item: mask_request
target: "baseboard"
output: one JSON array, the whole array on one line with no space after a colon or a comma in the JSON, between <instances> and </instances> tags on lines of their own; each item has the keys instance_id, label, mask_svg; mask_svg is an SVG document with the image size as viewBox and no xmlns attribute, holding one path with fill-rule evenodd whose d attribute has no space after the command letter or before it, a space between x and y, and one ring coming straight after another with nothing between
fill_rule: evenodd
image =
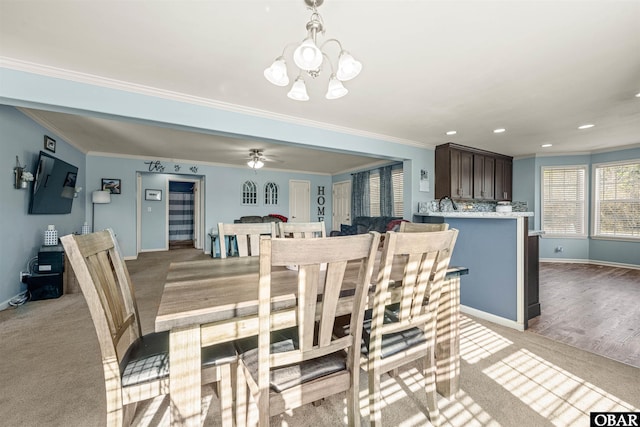
<instances>
[{"instance_id":1,"label":"baseboard","mask_svg":"<svg viewBox=\"0 0 640 427\"><path fill-rule=\"evenodd\" d=\"M640 269L640 265L604 261L594 260L575 259L553 258L541 258L538 262L551 263L566 263L585 264L600 265L604 266L624 268L633 269Z\"/></svg>"},{"instance_id":2,"label":"baseboard","mask_svg":"<svg viewBox=\"0 0 640 427\"><path fill-rule=\"evenodd\" d=\"M163 248L151 249L140 250L141 254L143 252L164 252L169 250L168 246L167 248Z\"/></svg>"},{"instance_id":3,"label":"baseboard","mask_svg":"<svg viewBox=\"0 0 640 427\"><path fill-rule=\"evenodd\" d=\"M515 321L508 319L492 314L476 309L460 304L460 312L485 320L507 327L521 331L524 331L524 325L520 324Z\"/></svg>"},{"instance_id":4,"label":"baseboard","mask_svg":"<svg viewBox=\"0 0 640 427\"><path fill-rule=\"evenodd\" d=\"M126 261L137 260L137 255L133 256L126 256L122 258Z\"/></svg>"},{"instance_id":5,"label":"baseboard","mask_svg":"<svg viewBox=\"0 0 640 427\"><path fill-rule=\"evenodd\" d=\"M21 293L17 294L9 299L0 303L0 311L4 310L11 307L9 303L9 302L15 298L17 298L25 292L19 292Z\"/></svg>"}]
</instances>

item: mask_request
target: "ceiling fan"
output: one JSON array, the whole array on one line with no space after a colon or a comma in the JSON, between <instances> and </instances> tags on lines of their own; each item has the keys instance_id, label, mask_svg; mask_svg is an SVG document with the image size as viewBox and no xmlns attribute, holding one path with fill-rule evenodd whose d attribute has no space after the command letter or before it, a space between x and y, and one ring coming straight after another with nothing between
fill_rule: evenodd
<instances>
[{"instance_id":1,"label":"ceiling fan","mask_svg":"<svg viewBox=\"0 0 640 427\"><path fill-rule=\"evenodd\" d=\"M249 154L247 165L253 169L258 169L262 168L267 160L264 156L262 149L250 149Z\"/></svg>"}]
</instances>

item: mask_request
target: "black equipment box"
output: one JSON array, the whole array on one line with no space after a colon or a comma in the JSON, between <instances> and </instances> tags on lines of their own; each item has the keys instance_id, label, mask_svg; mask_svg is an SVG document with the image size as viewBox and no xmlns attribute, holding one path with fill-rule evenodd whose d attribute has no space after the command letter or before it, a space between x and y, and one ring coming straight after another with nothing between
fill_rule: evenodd
<instances>
[{"instance_id":1,"label":"black equipment box","mask_svg":"<svg viewBox=\"0 0 640 427\"><path fill-rule=\"evenodd\" d=\"M43 274L58 273L62 273L64 270L64 253L62 245L55 245L51 246L42 246L40 252L38 252L38 269L37 273Z\"/></svg>"},{"instance_id":2,"label":"black equipment box","mask_svg":"<svg viewBox=\"0 0 640 427\"><path fill-rule=\"evenodd\" d=\"M62 296L63 292L63 277L62 273L56 273L52 274L32 274L27 280L27 285L31 301L56 298Z\"/></svg>"}]
</instances>

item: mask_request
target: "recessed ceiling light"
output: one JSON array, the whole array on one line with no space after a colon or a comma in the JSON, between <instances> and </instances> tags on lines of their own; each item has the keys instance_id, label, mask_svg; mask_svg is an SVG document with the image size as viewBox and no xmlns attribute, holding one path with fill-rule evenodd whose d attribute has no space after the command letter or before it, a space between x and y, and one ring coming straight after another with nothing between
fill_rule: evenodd
<instances>
[{"instance_id":1,"label":"recessed ceiling light","mask_svg":"<svg viewBox=\"0 0 640 427\"><path fill-rule=\"evenodd\" d=\"M635 97L636 97L640 98L640 92L636 94L635 93Z\"/></svg>"},{"instance_id":2,"label":"recessed ceiling light","mask_svg":"<svg viewBox=\"0 0 640 427\"><path fill-rule=\"evenodd\" d=\"M506 131L506 129L504 128L500 128L496 129L492 132L497 133L502 133Z\"/></svg>"},{"instance_id":3,"label":"recessed ceiling light","mask_svg":"<svg viewBox=\"0 0 640 427\"><path fill-rule=\"evenodd\" d=\"M542 144L541 147L544 148L552 147L552 144L548 143L546 144Z\"/></svg>"},{"instance_id":4,"label":"recessed ceiling light","mask_svg":"<svg viewBox=\"0 0 640 427\"><path fill-rule=\"evenodd\" d=\"M457 131L453 130L449 131L448 132L447 130L446 135L453 135L457 134Z\"/></svg>"},{"instance_id":5,"label":"recessed ceiling light","mask_svg":"<svg viewBox=\"0 0 640 427\"><path fill-rule=\"evenodd\" d=\"M595 126L594 124L585 124L580 126L579 125L578 129L582 130L591 128Z\"/></svg>"}]
</instances>

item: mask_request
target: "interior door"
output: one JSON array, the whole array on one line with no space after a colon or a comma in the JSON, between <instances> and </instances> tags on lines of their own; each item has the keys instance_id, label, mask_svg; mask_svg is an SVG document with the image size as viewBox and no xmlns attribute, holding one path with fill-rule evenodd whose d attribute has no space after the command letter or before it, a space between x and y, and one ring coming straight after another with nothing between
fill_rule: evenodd
<instances>
[{"instance_id":1,"label":"interior door","mask_svg":"<svg viewBox=\"0 0 640 427\"><path fill-rule=\"evenodd\" d=\"M333 208L332 217L332 230L340 230L340 225L343 224L351 225L350 213L351 213L351 181L344 181L342 182L333 183L332 194L332 204Z\"/></svg>"},{"instance_id":2,"label":"interior door","mask_svg":"<svg viewBox=\"0 0 640 427\"><path fill-rule=\"evenodd\" d=\"M289 222L310 222L310 181L290 180L289 183Z\"/></svg>"}]
</instances>

